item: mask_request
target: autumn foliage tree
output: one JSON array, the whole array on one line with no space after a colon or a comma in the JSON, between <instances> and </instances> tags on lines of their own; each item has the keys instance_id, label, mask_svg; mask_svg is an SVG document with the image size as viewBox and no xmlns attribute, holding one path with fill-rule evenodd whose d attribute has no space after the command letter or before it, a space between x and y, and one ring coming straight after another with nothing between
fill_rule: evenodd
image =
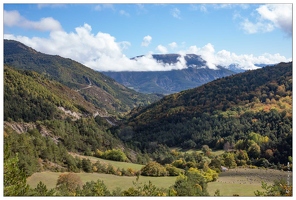
<instances>
[{"instance_id":1,"label":"autumn foliage tree","mask_svg":"<svg viewBox=\"0 0 296 200\"><path fill-rule=\"evenodd\" d=\"M61 196L75 196L76 194L76 190L82 186L83 184L79 176L73 173L64 173L60 175L59 175L56 186L56 188Z\"/></svg>"},{"instance_id":2,"label":"autumn foliage tree","mask_svg":"<svg viewBox=\"0 0 296 200\"><path fill-rule=\"evenodd\" d=\"M154 177L162 176L166 176L167 174L166 168L158 163L153 161L151 162L150 162L141 169L141 175L146 176L156 176Z\"/></svg>"}]
</instances>

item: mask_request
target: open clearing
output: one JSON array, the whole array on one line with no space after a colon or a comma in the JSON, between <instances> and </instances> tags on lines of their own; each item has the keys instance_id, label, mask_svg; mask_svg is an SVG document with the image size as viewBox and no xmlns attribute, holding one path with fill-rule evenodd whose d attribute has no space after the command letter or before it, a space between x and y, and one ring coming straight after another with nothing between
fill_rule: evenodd
<instances>
[{"instance_id":1,"label":"open clearing","mask_svg":"<svg viewBox=\"0 0 296 200\"><path fill-rule=\"evenodd\" d=\"M107 188L111 191L118 187L122 189L123 190L128 189L128 188L133 186L133 181L136 181L136 176L118 176L110 174L90 173L76 173L81 179L81 180L85 183L89 181L97 181L98 179L102 180L106 184ZM40 173L35 173L30 177L27 179L27 183L32 187L35 188L39 182L40 181L41 181L49 188L55 188L56 183L59 175L63 173L55 172L38 172ZM168 188L169 186L173 185L176 179L176 177L154 177L140 176L139 181L139 182L144 183L149 183L149 179L155 186L160 187Z\"/></svg>"},{"instance_id":2,"label":"open clearing","mask_svg":"<svg viewBox=\"0 0 296 200\"><path fill-rule=\"evenodd\" d=\"M208 191L212 197L218 188L221 196L233 196L233 194L237 194L240 196L255 196L254 191L258 190L262 192L261 183L263 181L269 185L273 184L274 180L278 180L282 179L287 180L289 174L290 179L290 183L292 183L292 172L283 171L270 169L259 169L239 168L231 169L225 172L220 173L218 180L216 182L212 182L208 184Z\"/></svg>"},{"instance_id":3,"label":"open clearing","mask_svg":"<svg viewBox=\"0 0 296 200\"><path fill-rule=\"evenodd\" d=\"M220 190L220 196L232 196L236 194L240 196L255 196L254 191L258 190L262 191L261 186L261 181L265 181L269 184L272 184L274 180L282 179L287 180L288 174L290 178L290 183L292 183L292 172L281 171L277 170L269 169L257 169L239 168L231 169L228 171L220 173L219 179L215 182L208 183L208 189L210 196L214 196L215 190ZM95 181L98 179L102 180L106 185L110 191L114 190L118 187L124 190L129 188L133 186L133 181L136 181L136 176L129 177L127 176L118 176L109 174L91 173L77 173L80 177L84 183L88 181ZM41 180L48 188L54 188L58 177L62 173L54 172L40 172L34 174L26 180L31 187L35 188ZM177 177L152 177L140 176L139 182L146 183L150 180L155 186L160 187L167 188L173 185Z\"/></svg>"}]
</instances>

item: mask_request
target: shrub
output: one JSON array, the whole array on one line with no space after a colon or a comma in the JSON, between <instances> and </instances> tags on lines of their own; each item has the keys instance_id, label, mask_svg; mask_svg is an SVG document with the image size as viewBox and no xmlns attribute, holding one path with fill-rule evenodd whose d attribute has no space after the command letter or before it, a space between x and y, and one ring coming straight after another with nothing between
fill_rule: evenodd
<instances>
[{"instance_id":1,"label":"shrub","mask_svg":"<svg viewBox=\"0 0 296 200\"><path fill-rule=\"evenodd\" d=\"M166 164L165 166L169 176L179 176L182 172L183 171L175 167L170 164Z\"/></svg>"},{"instance_id":2,"label":"shrub","mask_svg":"<svg viewBox=\"0 0 296 200\"><path fill-rule=\"evenodd\" d=\"M127 161L127 157L124 152L118 149L111 149L113 150L109 150L105 151L102 155L102 158L109 160L120 161L124 162Z\"/></svg>"},{"instance_id":3,"label":"shrub","mask_svg":"<svg viewBox=\"0 0 296 200\"><path fill-rule=\"evenodd\" d=\"M152 161L153 162L150 162L145 166L141 169L141 175L146 176L155 176L153 177L166 176L167 174L167 172L165 167L156 162Z\"/></svg>"}]
</instances>

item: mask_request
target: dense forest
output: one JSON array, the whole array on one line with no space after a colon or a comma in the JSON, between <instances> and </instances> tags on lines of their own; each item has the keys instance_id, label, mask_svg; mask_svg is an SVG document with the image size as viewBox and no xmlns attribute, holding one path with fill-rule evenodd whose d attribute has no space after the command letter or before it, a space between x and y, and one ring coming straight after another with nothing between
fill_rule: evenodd
<instances>
[{"instance_id":1,"label":"dense forest","mask_svg":"<svg viewBox=\"0 0 296 200\"><path fill-rule=\"evenodd\" d=\"M233 149L236 144L240 141L247 141L250 134L255 134L259 137L267 137L269 141L262 143L257 143L260 147L260 157L264 157L265 151L271 150L274 155L267 160L272 163L288 163L288 156L292 156L292 63L282 63L274 67L268 67L235 75L217 80L197 88L170 95L157 102L146 107L136 109L131 112L130 116L122 126L116 131L119 138L144 151L152 152L158 144L164 144L169 147L196 148L201 148L202 145L209 145L209 147L216 149L223 149L226 145L228 149Z\"/></svg>"}]
</instances>

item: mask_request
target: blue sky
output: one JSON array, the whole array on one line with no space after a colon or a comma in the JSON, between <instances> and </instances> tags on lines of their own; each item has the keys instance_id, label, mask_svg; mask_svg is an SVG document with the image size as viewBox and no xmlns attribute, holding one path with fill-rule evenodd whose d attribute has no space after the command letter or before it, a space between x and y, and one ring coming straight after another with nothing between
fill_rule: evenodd
<instances>
[{"instance_id":1,"label":"blue sky","mask_svg":"<svg viewBox=\"0 0 296 200\"><path fill-rule=\"evenodd\" d=\"M183 55L187 53L194 53L202 56L207 62L208 67L213 68L218 65L227 66L232 63L238 64L245 69L253 69L255 64L271 64L279 62L292 61L292 4L216 4L168 3L160 4L134 3L96 4L92 3L82 4L13 4L7 3L3 4L4 39L12 39L17 40L41 52L70 58L96 70L103 71L111 70L116 71L132 70L136 71L181 69L187 66L182 56L176 65L165 65L157 62L151 58L151 54L170 53L179 53ZM132 61L128 59L140 55L146 55L140 59Z\"/></svg>"}]
</instances>

